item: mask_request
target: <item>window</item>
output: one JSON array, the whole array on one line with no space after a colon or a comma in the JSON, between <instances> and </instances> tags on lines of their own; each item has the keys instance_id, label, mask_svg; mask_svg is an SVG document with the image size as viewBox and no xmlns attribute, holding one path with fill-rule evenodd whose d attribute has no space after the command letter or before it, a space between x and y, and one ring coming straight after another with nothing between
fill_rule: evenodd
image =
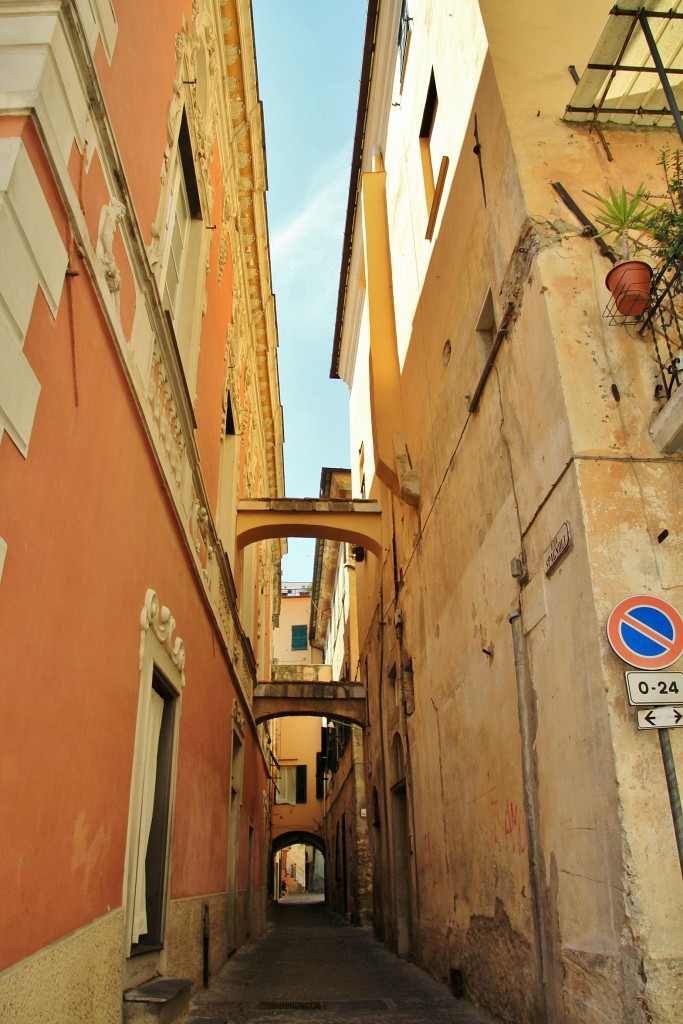
<instances>
[{"instance_id":1,"label":"window","mask_svg":"<svg viewBox=\"0 0 683 1024\"><path fill-rule=\"evenodd\" d=\"M236 432L235 429L234 417L232 407L230 393L228 390L226 398L225 436L234 436Z\"/></svg>"},{"instance_id":2,"label":"window","mask_svg":"<svg viewBox=\"0 0 683 1024\"><path fill-rule=\"evenodd\" d=\"M152 954L163 949L165 920L169 897L169 864L172 835L179 724L184 678L185 646L180 638L173 638L174 620L166 608L162 608L155 592L148 589L140 618L141 640L140 680L129 814L125 885L126 932L130 958L142 953ZM134 983L136 969L131 961L124 971L126 985Z\"/></svg>"},{"instance_id":3,"label":"window","mask_svg":"<svg viewBox=\"0 0 683 1024\"><path fill-rule=\"evenodd\" d=\"M280 766L279 777L276 788L275 804L297 804L306 803L307 797L307 765Z\"/></svg>"},{"instance_id":4,"label":"window","mask_svg":"<svg viewBox=\"0 0 683 1024\"><path fill-rule=\"evenodd\" d=\"M323 752L320 751L316 753L316 774L315 778L316 782L316 789L315 793L316 799L324 799L325 767L325 758Z\"/></svg>"},{"instance_id":5,"label":"window","mask_svg":"<svg viewBox=\"0 0 683 1024\"><path fill-rule=\"evenodd\" d=\"M410 24L412 20L409 16L407 0L402 0L402 5L399 23L398 38L400 73L400 82L403 83L410 41Z\"/></svg>"},{"instance_id":6,"label":"window","mask_svg":"<svg viewBox=\"0 0 683 1024\"><path fill-rule=\"evenodd\" d=\"M237 500L237 478L239 466L239 446L236 428L236 416L230 391L228 390L225 397L225 413L224 434L221 445L219 480L219 490L216 522L219 537L234 572L235 568L235 535L234 524Z\"/></svg>"},{"instance_id":7,"label":"window","mask_svg":"<svg viewBox=\"0 0 683 1024\"><path fill-rule=\"evenodd\" d=\"M162 274L161 281L162 303L173 326L180 355L187 373L192 347L199 276L196 272L199 266L202 241L202 222L200 200L187 120L183 112L176 151L169 174L169 184L165 207L161 242L162 252Z\"/></svg>"},{"instance_id":8,"label":"window","mask_svg":"<svg viewBox=\"0 0 683 1024\"><path fill-rule=\"evenodd\" d=\"M308 646L307 625L293 625L291 629L291 647L292 651L307 650Z\"/></svg>"},{"instance_id":9,"label":"window","mask_svg":"<svg viewBox=\"0 0 683 1024\"><path fill-rule=\"evenodd\" d=\"M135 954L161 948L163 944L163 916L169 833L168 826L171 797L171 785L176 698L168 683L155 666L154 671L145 742L145 763L142 800L140 806L140 825L135 888L135 901L130 953Z\"/></svg>"},{"instance_id":10,"label":"window","mask_svg":"<svg viewBox=\"0 0 683 1024\"><path fill-rule=\"evenodd\" d=\"M426 239L432 239L437 214L445 182L449 161L447 156L442 155L444 150L443 127L443 118L438 116L439 105L434 73L432 69L419 137L428 221Z\"/></svg>"}]
</instances>

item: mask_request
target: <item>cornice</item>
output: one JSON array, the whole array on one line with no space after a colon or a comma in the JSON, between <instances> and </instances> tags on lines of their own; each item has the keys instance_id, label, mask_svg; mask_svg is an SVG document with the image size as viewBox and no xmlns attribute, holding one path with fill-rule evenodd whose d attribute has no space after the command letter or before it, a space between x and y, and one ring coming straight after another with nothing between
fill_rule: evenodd
<instances>
[{"instance_id":1,"label":"cornice","mask_svg":"<svg viewBox=\"0 0 683 1024\"><path fill-rule=\"evenodd\" d=\"M356 300L359 261L358 246L357 214L362 170L369 169L373 152L384 153L398 53L396 41L401 8L401 0L370 0L369 4L360 83L359 98L340 271L340 279L330 375L332 379L341 377L349 384L353 374L352 362L341 351L349 345L355 353L356 335L360 320Z\"/></svg>"},{"instance_id":2,"label":"cornice","mask_svg":"<svg viewBox=\"0 0 683 1024\"><path fill-rule=\"evenodd\" d=\"M242 242L243 297L256 360L257 391L265 443L268 497L284 494L284 474L282 448L284 437L276 360L277 330L271 280L265 191L267 184L262 106L258 95L256 61L250 0L225 0L220 9L232 145L237 172L237 233Z\"/></svg>"}]
</instances>

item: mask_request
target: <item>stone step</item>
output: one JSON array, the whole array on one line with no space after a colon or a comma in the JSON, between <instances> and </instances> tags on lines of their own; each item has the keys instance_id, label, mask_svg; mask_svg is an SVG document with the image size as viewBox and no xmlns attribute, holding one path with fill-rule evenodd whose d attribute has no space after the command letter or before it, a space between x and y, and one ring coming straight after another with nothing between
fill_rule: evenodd
<instances>
[{"instance_id":1,"label":"stone step","mask_svg":"<svg viewBox=\"0 0 683 1024\"><path fill-rule=\"evenodd\" d=\"M170 1024L186 1013L189 1007L192 979L159 977L136 987L123 992L123 1024Z\"/></svg>"}]
</instances>

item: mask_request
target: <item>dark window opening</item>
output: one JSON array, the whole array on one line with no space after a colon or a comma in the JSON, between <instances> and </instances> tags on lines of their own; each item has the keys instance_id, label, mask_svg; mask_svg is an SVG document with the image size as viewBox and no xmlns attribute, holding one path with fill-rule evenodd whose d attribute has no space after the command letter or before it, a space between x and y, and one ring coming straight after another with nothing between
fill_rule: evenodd
<instances>
[{"instance_id":1,"label":"dark window opening","mask_svg":"<svg viewBox=\"0 0 683 1024\"><path fill-rule=\"evenodd\" d=\"M316 782L316 789L315 793L316 799L323 799L324 795L325 767L325 758L323 752L321 751L316 754L316 774L315 778Z\"/></svg>"},{"instance_id":2,"label":"dark window opening","mask_svg":"<svg viewBox=\"0 0 683 1024\"><path fill-rule=\"evenodd\" d=\"M296 765L296 804L306 803L307 799L307 765Z\"/></svg>"},{"instance_id":3,"label":"dark window opening","mask_svg":"<svg viewBox=\"0 0 683 1024\"><path fill-rule=\"evenodd\" d=\"M410 24L412 20L409 15L407 0L402 0L402 8L399 22L398 39L400 70L400 81L403 82L407 57L410 33Z\"/></svg>"},{"instance_id":4,"label":"dark window opening","mask_svg":"<svg viewBox=\"0 0 683 1024\"><path fill-rule=\"evenodd\" d=\"M230 394L229 390L227 394L226 405L225 434L227 436L232 436L236 434Z\"/></svg>"},{"instance_id":5,"label":"dark window opening","mask_svg":"<svg viewBox=\"0 0 683 1024\"><path fill-rule=\"evenodd\" d=\"M328 725L327 750L327 769L333 774L336 772L339 762L345 750L351 735L351 728L350 724L335 721L331 721Z\"/></svg>"},{"instance_id":6,"label":"dark window opening","mask_svg":"<svg viewBox=\"0 0 683 1024\"><path fill-rule=\"evenodd\" d=\"M432 69L420 131L420 138L428 140L431 135L438 105L438 97L436 87L434 73Z\"/></svg>"},{"instance_id":7,"label":"dark window opening","mask_svg":"<svg viewBox=\"0 0 683 1024\"><path fill-rule=\"evenodd\" d=\"M201 206L189 130L186 114L183 110L178 142L178 147L188 200L190 215L193 219L201 219Z\"/></svg>"}]
</instances>

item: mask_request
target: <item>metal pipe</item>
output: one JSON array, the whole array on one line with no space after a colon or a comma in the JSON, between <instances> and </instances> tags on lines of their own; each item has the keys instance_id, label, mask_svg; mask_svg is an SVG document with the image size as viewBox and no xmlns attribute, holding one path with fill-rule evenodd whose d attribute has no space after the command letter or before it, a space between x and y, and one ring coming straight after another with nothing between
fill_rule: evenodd
<instances>
[{"instance_id":1,"label":"metal pipe","mask_svg":"<svg viewBox=\"0 0 683 1024\"><path fill-rule=\"evenodd\" d=\"M668 729L659 729L658 732L669 796L681 870L683 875L683 812L670 739Z\"/></svg>"},{"instance_id":2,"label":"metal pipe","mask_svg":"<svg viewBox=\"0 0 683 1024\"><path fill-rule=\"evenodd\" d=\"M203 904L202 919L203 951L203 987L208 989L209 985L209 904Z\"/></svg>"},{"instance_id":3,"label":"metal pipe","mask_svg":"<svg viewBox=\"0 0 683 1024\"><path fill-rule=\"evenodd\" d=\"M539 969L544 1019L549 1024L554 1018L551 995L549 991L551 983L548 956L543 910L543 891L539 865L538 816L534 796L536 785L533 761L533 740L530 734L527 694L529 684L524 647L523 627L520 609L515 609L508 618L511 624L518 705L518 715L521 740L524 805L527 823L530 878L532 893L532 907L535 926L536 949Z\"/></svg>"},{"instance_id":4,"label":"metal pipe","mask_svg":"<svg viewBox=\"0 0 683 1024\"><path fill-rule=\"evenodd\" d=\"M647 13L643 8L638 16L642 30L647 42L665 94L672 115L681 140L683 141L683 120L661 58L648 21Z\"/></svg>"}]
</instances>

